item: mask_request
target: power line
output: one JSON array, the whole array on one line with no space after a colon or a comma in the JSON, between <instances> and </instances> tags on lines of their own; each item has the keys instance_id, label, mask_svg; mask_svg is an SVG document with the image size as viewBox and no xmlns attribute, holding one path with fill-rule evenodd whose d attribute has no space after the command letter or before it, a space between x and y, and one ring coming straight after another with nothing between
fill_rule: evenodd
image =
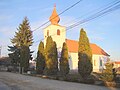
<instances>
[{"instance_id":1,"label":"power line","mask_svg":"<svg viewBox=\"0 0 120 90\"><path fill-rule=\"evenodd\" d=\"M119 5L120 1L118 1L114 3L113 4L108 6L94 14L89 17L77 22L76 22L73 24L67 27L68 30L73 28L81 24L85 23L94 19L108 13L112 11L116 10L120 8L120 3ZM118 5L117 6L117 4L118 4ZM116 6L115 7L115 5L116 5Z\"/></svg>"},{"instance_id":2,"label":"power line","mask_svg":"<svg viewBox=\"0 0 120 90\"><path fill-rule=\"evenodd\" d=\"M69 21L64 23L65 24L63 25L68 24L71 22L75 21L76 23L76 19L77 20L86 16L87 16L92 13L102 9L103 8L117 1L115 0L114 1L109 3L106 5L106 4L103 6L98 8L86 13L81 16Z\"/></svg>"},{"instance_id":3,"label":"power line","mask_svg":"<svg viewBox=\"0 0 120 90\"><path fill-rule=\"evenodd\" d=\"M118 1L116 2L111 5L109 5L98 12L89 17L75 23L67 27L66 31L67 31L81 24L85 23L94 19L101 16L113 11L119 9L120 7L120 3L119 5L120 1ZM37 43L38 41L45 40L43 39L45 38L41 39L35 42ZM55 36L53 35L55 34L51 35L51 36ZM118 4L118 5L117 6L117 4ZM115 7L115 5L116 5L116 6Z\"/></svg>"},{"instance_id":4,"label":"power line","mask_svg":"<svg viewBox=\"0 0 120 90\"><path fill-rule=\"evenodd\" d=\"M61 15L67 11L75 6L81 2L83 0L80 0L78 1L69 7L64 10L56 16L49 20L52 20L57 17ZM37 28L31 31L33 32L42 27L51 21L49 21L48 19L48 21L44 23ZM44 39L43 38L43 40L44 40ZM38 42L38 41L37 40L37 42Z\"/></svg>"},{"instance_id":5,"label":"power line","mask_svg":"<svg viewBox=\"0 0 120 90\"><path fill-rule=\"evenodd\" d=\"M64 10L60 13L54 17L41 25L37 28L33 30L33 32L45 25L50 22L50 20L52 20L57 17L59 16L73 7L80 3L82 0L80 0L78 1L69 7Z\"/></svg>"}]
</instances>

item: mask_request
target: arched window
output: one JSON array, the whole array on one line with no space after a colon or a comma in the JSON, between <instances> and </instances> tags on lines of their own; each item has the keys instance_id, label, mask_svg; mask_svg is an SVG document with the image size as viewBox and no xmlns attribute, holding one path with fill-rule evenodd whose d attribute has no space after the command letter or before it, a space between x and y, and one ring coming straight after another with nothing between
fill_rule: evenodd
<instances>
[{"instance_id":1,"label":"arched window","mask_svg":"<svg viewBox=\"0 0 120 90\"><path fill-rule=\"evenodd\" d=\"M94 66L96 66L96 60L94 60Z\"/></svg>"},{"instance_id":2,"label":"arched window","mask_svg":"<svg viewBox=\"0 0 120 90\"><path fill-rule=\"evenodd\" d=\"M102 66L102 60L100 60L100 66Z\"/></svg>"},{"instance_id":3,"label":"arched window","mask_svg":"<svg viewBox=\"0 0 120 90\"><path fill-rule=\"evenodd\" d=\"M47 36L49 36L49 30L47 30Z\"/></svg>"},{"instance_id":4,"label":"arched window","mask_svg":"<svg viewBox=\"0 0 120 90\"><path fill-rule=\"evenodd\" d=\"M57 35L60 35L60 30L58 28L57 33Z\"/></svg>"}]
</instances>

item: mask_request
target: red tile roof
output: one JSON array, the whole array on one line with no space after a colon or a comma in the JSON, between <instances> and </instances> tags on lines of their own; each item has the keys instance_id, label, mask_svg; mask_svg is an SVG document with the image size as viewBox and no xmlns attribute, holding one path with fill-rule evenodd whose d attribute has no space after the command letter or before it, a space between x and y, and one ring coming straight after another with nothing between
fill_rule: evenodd
<instances>
[{"instance_id":1,"label":"red tile roof","mask_svg":"<svg viewBox=\"0 0 120 90\"><path fill-rule=\"evenodd\" d=\"M115 64L120 64L120 62L116 61Z\"/></svg>"},{"instance_id":2,"label":"red tile roof","mask_svg":"<svg viewBox=\"0 0 120 90\"><path fill-rule=\"evenodd\" d=\"M78 51L78 41L66 39L66 43L68 47L68 51L70 52L74 52L77 53ZM95 44L90 44L90 46L92 50L92 54L96 54L100 55L111 56L108 54L101 48Z\"/></svg>"}]
</instances>

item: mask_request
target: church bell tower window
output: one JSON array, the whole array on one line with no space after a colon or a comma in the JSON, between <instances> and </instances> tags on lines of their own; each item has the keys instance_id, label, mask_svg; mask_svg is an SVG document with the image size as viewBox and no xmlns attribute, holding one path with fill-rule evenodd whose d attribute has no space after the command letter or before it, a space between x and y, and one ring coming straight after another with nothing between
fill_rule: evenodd
<instances>
[{"instance_id":1,"label":"church bell tower window","mask_svg":"<svg viewBox=\"0 0 120 90\"><path fill-rule=\"evenodd\" d=\"M60 30L58 28L57 33L57 35L60 35Z\"/></svg>"},{"instance_id":2,"label":"church bell tower window","mask_svg":"<svg viewBox=\"0 0 120 90\"><path fill-rule=\"evenodd\" d=\"M47 30L47 36L49 36L49 30Z\"/></svg>"}]
</instances>

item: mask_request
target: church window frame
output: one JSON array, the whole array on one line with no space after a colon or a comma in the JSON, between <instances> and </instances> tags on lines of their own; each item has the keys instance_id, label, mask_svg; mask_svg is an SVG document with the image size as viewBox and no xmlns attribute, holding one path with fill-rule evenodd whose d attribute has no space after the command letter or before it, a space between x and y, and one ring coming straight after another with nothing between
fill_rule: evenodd
<instances>
[{"instance_id":1,"label":"church window frame","mask_svg":"<svg viewBox=\"0 0 120 90\"><path fill-rule=\"evenodd\" d=\"M47 36L49 36L49 30L47 30Z\"/></svg>"},{"instance_id":2,"label":"church window frame","mask_svg":"<svg viewBox=\"0 0 120 90\"><path fill-rule=\"evenodd\" d=\"M60 31L61 30L57 29L57 35L60 35Z\"/></svg>"},{"instance_id":3,"label":"church window frame","mask_svg":"<svg viewBox=\"0 0 120 90\"><path fill-rule=\"evenodd\" d=\"M100 66L103 66L103 62L101 58L100 59Z\"/></svg>"},{"instance_id":4,"label":"church window frame","mask_svg":"<svg viewBox=\"0 0 120 90\"><path fill-rule=\"evenodd\" d=\"M96 66L96 60L94 60L94 66Z\"/></svg>"}]
</instances>

